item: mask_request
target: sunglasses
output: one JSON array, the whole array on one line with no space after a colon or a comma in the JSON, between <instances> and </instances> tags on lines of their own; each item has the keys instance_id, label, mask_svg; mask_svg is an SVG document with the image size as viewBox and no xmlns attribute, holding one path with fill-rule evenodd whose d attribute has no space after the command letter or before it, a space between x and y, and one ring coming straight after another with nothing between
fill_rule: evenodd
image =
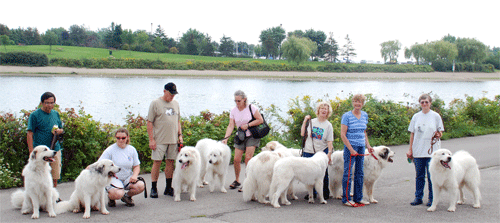
<instances>
[{"instance_id":1,"label":"sunglasses","mask_svg":"<svg viewBox=\"0 0 500 223\"><path fill-rule=\"evenodd\" d=\"M428 104L430 102L428 101L421 101L420 104Z\"/></svg>"},{"instance_id":2,"label":"sunglasses","mask_svg":"<svg viewBox=\"0 0 500 223\"><path fill-rule=\"evenodd\" d=\"M116 139L120 140L124 140L128 137L116 137Z\"/></svg>"}]
</instances>

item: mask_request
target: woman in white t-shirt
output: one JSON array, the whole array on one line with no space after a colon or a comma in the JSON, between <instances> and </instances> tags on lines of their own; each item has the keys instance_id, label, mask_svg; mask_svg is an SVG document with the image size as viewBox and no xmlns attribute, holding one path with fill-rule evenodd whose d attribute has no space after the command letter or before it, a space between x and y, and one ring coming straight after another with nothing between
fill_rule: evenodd
<instances>
[{"instance_id":1,"label":"woman in white t-shirt","mask_svg":"<svg viewBox=\"0 0 500 223\"><path fill-rule=\"evenodd\" d=\"M119 166L122 170L116 174L117 178L113 178L110 185L106 187L108 194L109 201L108 205L112 207L116 206L115 200L120 199L129 207L135 205L131 197L144 191L145 187L143 182L137 179L140 172L140 163L137 151L133 146L129 145L130 139L128 130L124 128L121 128L116 131L115 136L117 142L108 147L99 158L99 160L104 159L108 159L113 161L115 165ZM125 190L129 190L126 194Z\"/></svg>"},{"instance_id":2,"label":"woman in white t-shirt","mask_svg":"<svg viewBox=\"0 0 500 223\"><path fill-rule=\"evenodd\" d=\"M305 116L303 123L301 127L301 136L304 136L307 129L307 136L302 156L305 157L312 157L316 152L322 151L326 153L329 159L329 165L331 162L331 155L333 151L333 142L334 136L332 124L328 120L328 119L332 113L332 109L329 103L325 102L319 102L316 107L316 118L312 119L310 115ZM329 183L328 168L325 173L323 184L323 197L328 200L329 197ZM309 195L306 195L305 200L309 199ZM310 120L310 122L307 126L307 120ZM316 191L313 192L316 198Z\"/></svg>"},{"instance_id":3,"label":"woman in white t-shirt","mask_svg":"<svg viewBox=\"0 0 500 223\"><path fill-rule=\"evenodd\" d=\"M234 145L235 149L234 159L235 181L229 186L232 190L238 188L241 184L239 178L241 167L241 161L243 153L245 153L245 164L248 164L248 161L252 158L256 148L260 145L260 139L253 138L248 128L253 126L257 126L263 123L263 119L257 107L253 105L249 105L247 101L247 97L243 91L239 90L234 93L234 98L236 105L230 112L230 120L226 132L224 139L221 141L226 144L227 144L228 139L232 133L235 128L240 128L246 132L246 139L242 142L237 145L236 140ZM256 119L252 121L252 116ZM242 188L238 189L241 193Z\"/></svg>"},{"instance_id":4,"label":"woman in white t-shirt","mask_svg":"<svg viewBox=\"0 0 500 223\"><path fill-rule=\"evenodd\" d=\"M412 159L415 165L416 175L416 185L415 200L409 204L413 206L422 204L423 193L425 185L425 176L427 173L428 187L429 193L427 206L431 206L433 198L432 185L429 170L429 162L431 158L431 142L433 137L438 139L441 138L444 128L441 116L430 109L432 99L428 94L424 94L419 97L419 102L422 110L414 115L411 120L408 131L411 132L410 137L409 151L407 153L407 158Z\"/></svg>"}]
</instances>

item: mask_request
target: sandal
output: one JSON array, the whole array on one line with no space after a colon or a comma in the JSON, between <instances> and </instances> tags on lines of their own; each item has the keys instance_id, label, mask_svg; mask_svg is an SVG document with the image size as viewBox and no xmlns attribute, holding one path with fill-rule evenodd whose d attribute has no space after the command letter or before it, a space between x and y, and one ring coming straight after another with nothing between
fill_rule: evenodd
<instances>
[{"instance_id":1,"label":"sandal","mask_svg":"<svg viewBox=\"0 0 500 223\"><path fill-rule=\"evenodd\" d=\"M231 189L235 189L241 185L240 183L235 180L229 187Z\"/></svg>"},{"instance_id":2,"label":"sandal","mask_svg":"<svg viewBox=\"0 0 500 223\"><path fill-rule=\"evenodd\" d=\"M238 192L243 192L243 187L242 187L238 189Z\"/></svg>"}]
</instances>

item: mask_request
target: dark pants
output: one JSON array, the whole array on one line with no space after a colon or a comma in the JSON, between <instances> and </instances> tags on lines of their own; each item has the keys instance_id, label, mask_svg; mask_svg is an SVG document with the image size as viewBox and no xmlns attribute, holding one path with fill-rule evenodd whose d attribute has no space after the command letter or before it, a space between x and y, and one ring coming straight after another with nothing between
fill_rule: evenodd
<instances>
[{"instance_id":1,"label":"dark pants","mask_svg":"<svg viewBox=\"0 0 500 223\"><path fill-rule=\"evenodd\" d=\"M353 201L358 203L362 200L363 196L363 182L364 174L363 170L364 156L356 156L352 157L349 149L344 145L344 168L342 184L343 185L342 202L345 203L350 201L350 191L346 191L347 185L351 185L351 181L354 181L353 196ZM365 146L352 146L355 151L359 154L364 154L365 150ZM349 169L350 169L352 174L353 166L354 166L354 173L349 176L348 180ZM351 187L348 188L351 190ZM351 166L348 165L351 164Z\"/></svg>"},{"instance_id":2,"label":"dark pants","mask_svg":"<svg viewBox=\"0 0 500 223\"><path fill-rule=\"evenodd\" d=\"M429 163L431 158L414 158L414 161L416 173L416 187L415 198L421 200L423 199L425 184L425 176L427 173L428 188L429 192L428 199L429 202L432 202L433 198L433 195L431 177L429 171Z\"/></svg>"},{"instance_id":3,"label":"dark pants","mask_svg":"<svg viewBox=\"0 0 500 223\"><path fill-rule=\"evenodd\" d=\"M329 194L329 182L328 171L328 167L325 172L325 174L323 184L323 195L324 199L328 199L330 195ZM309 153L303 152L303 157L308 158L313 156L314 155L313 153ZM324 151L327 155L328 153L328 148L327 147ZM316 194L317 193L314 188L314 194Z\"/></svg>"}]
</instances>

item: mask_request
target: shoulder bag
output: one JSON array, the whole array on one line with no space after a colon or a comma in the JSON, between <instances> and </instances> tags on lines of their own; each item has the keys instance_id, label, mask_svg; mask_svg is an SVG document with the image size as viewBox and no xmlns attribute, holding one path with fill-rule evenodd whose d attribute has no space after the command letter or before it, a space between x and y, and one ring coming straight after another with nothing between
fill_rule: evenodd
<instances>
[{"instance_id":1,"label":"shoulder bag","mask_svg":"<svg viewBox=\"0 0 500 223\"><path fill-rule=\"evenodd\" d=\"M252 134L253 138L259 139L262 138L268 134L270 130L270 128L266 122L263 116L262 115L263 121L263 123L257 126L253 126L248 128ZM250 103L249 107L252 118L249 122L249 123L256 119L255 118L253 115L251 107L252 106Z\"/></svg>"}]
</instances>

